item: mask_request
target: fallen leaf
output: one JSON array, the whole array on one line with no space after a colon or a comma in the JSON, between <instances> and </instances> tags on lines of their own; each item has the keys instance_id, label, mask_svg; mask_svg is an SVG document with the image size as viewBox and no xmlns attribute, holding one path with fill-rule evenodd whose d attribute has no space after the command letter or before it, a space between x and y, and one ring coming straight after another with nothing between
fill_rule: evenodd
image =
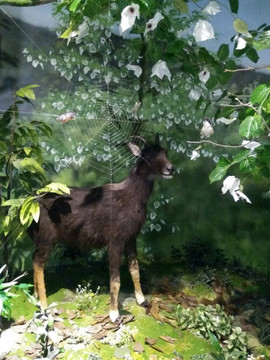
<instances>
[{"instance_id":1,"label":"fallen leaf","mask_svg":"<svg viewBox=\"0 0 270 360\"><path fill-rule=\"evenodd\" d=\"M100 324L97 324L90 326L85 330L91 334L96 334L102 331L103 329L102 325Z\"/></svg>"},{"instance_id":2,"label":"fallen leaf","mask_svg":"<svg viewBox=\"0 0 270 360\"><path fill-rule=\"evenodd\" d=\"M153 345L157 342L157 339L146 337L145 340L145 344L152 346Z\"/></svg>"},{"instance_id":3,"label":"fallen leaf","mask_svg":"<svg viewBox=\"0 0 270 360\"><path fill-rule=\"evenodd\" d=\"M169 336L160 336L161 339L169 343L174 344L174 342L178 339L173 338Z\"/></svg>"},{"instance_id":4,"label":"fallen leaf","mask_svg":"<svg viewBox=\"0 0 270 360\"><path fill-rule=\"evenodd\" d=\"M136 342L133 347L133 351L138 353L142 353L144 352L144 348L142 344L140 342Z\"/></svg>"}]
</instances>

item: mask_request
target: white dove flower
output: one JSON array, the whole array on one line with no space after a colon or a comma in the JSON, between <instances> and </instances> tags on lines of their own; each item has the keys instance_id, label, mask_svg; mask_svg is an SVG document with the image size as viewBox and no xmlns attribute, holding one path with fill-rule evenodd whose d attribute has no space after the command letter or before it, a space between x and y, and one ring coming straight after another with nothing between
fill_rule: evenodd
<instances>
[{"instance_id":1,"label":"white dove flower","mask_svg":"<svg viewBox=\"0 0 270 360\"><path fill-rule=\"evenodd\" d=\"M152 77L155 75L161 79L163 79L164 75L165 77L166 75L171 82L171 74L166 62L161 60L160 60L152 67L152 71L151 76Z\"/></svg>"},{"instance_id":2,"label":"white dove flower","mask_svg":"<svg viewBox=\"0 0 270 360\"><path fill-rule=\"evenodd\" d=\"M132 4L124 8L121 13L120 31L120 35L121 34L128 29L132 28L134 24L137 17L139 18L140 16L139 9L139 5L137 4L132 3Z\"/></svg>"},{"instance_id":3,"label":"white dove flower","mask_svg":"<svg viewBox=\"0 0 270 360\"><path fill-rule=\"evenodd\" d=\"M207 6L203 9L203 12L206 13L210 15L215 15L220 12L221 12L219 4L215 1L210 1Z\"/></svg>"},{"instance_id":4,"label":"white dove flower","mask_svg":"<svg viewBox=\"0 0 270 360\"><path fill-rule=\"evenodd\" d=\"M197 42L204 41L215 38L214 34L214 30L212 26L208 21L204 20L199 20L196 24L193 32L193 36L194 36Z\"/></svg>"},{"instance_id":5,"label":"white dove flower","mask_svg":"<svg viewBox=\"0 0 270 360\"><path fill-rule=\"evenodd\" d=\"M192 89L189 94L189 98L192 100L198 101L201 95L201 94L198 90L194 89Z\"/></svg>"},{"instance_id":6,"label":"white dove flower","mask_svg":"<svg viewBox=\"0 0 270 360\"><path fill-rule=\"evenodd\" d=\"M210 76L210 72L207 70L206 69L202 70L199 74L199 78L201 82L202 81L204 83L205 83L209 80Z\"/></svg>"},{"instance_id":7,"label":"white dove flower","mask_svg":"<svg viewBox=\"0 0 270 360\"><path fill-rule=\"evenodd\" d=\"M191 155L190 160L196 161L195 160L200 157L200 153L196 150L193 150Z\"/></svg>"},{"instance_id":8,"label":"white dove flower","mask_svg":"<svg viewBox=\"0 0 270 360\"><path fill-rule=\"evenodd\" d=\"M135 75L135 76L139 78L142 73L142 68L140 66L136 65L129 64L125 66L127 67L126 68L129 70L133 71Z\"/></svg>"},{"instance_id":9,"label":"white dove flower","mask_svg":"<svg viewBox=\"0 0 270 360\"><path fill-rule=\"evenodd\" d=\"M222 194L225 194L228 190L233 197L236 203L239 200L240 198L244 200L248 203L252 203L251 202L247 196L241 191L240 190L240 180L234 176L229 176L223 181Z\"/></svg>"},{"instance_id":10,"label":"white dove flower","mask_svg":"<svg viewBox=\"0 0 270 360\"><path fill-rule=\"evenodd\" d=\"M237 42L236 50L240 50L245 48L247 43L247 41L241 37L240 36Z\"/></svg>"},{"instance_id":11,"label":"white dove flower","mask_svg":"<svg viewBox=\"0 0 270 360\"><path fill-rule=\"evenodd\" d=\"M244 140L243 139L242 146L248 149L250 149L251 152L253 152L257 147L261 145L259 142Z\"/></svg>"},{"instance_id":12,"label":"white dove flower","mask_svg":"<svg viewBox=\"0 0 270 360\"><path fill-rule=\"evenodd\" d=\"M157 12L152 19L149 20L146 24L146 26L144 34L145 34L150 31L153 31L157 26L159 22L163 19L164 19L164 16L159 12Z\"/></svg>"},{"instance_id":13,"label":"white dove flower","mask_svg":"<svg viewBox=\"0 0 270 360\"><path fill-rule=\"evenodd\" d=\"M208 120L206 118L203 122L203 126L200 132L201 136L201 138L208 138L212 135L214 134L214 130L212 126Z\"/></svg>"}]
</instances>

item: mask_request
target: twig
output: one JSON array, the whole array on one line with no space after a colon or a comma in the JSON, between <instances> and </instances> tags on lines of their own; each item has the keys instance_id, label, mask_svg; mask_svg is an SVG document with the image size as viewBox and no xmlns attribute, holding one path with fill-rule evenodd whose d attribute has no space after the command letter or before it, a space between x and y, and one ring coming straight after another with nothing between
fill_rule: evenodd
<instances>
[{"instance_id":1,"label":"twig","mask_svg":"<svg viewBox=\"0 0 270 360\"><path fill-rule=\"evenodd\" d=\"M252 67L254 66L249 66L245 68L233 69L235 70L229 69L225 69L224 72L232 72L232 73L236 72L249 71L254 70L258 70L268 68L270 68L270 65L262 65L264 66Z\"/></svg>"},{"instance_id":2,"label":"twig","mask_svg":"<svg viewBox=\"0 0 270 360\"><path fill-rule=\"evenodd\" d=\"M187 143L194 144L200 144L207 143L212 144L212 145L221 147L226 148L241 148L245 146L243 145L229 145L217 143L210 140L202 140L198 141L187 141Z\"/></svg>"}]
</instances>

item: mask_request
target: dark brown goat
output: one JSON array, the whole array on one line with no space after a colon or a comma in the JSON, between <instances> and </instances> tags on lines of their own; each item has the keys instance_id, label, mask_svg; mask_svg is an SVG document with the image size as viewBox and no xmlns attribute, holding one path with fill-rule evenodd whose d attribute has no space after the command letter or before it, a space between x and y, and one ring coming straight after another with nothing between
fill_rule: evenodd
<instances>
[{"instance_id":1,"label":"dark brown goat","mask_svg":"<svg viewBox=\"0 0 270 360\"><path fill-rule=\"evenodd\" d=\"M161 176L167 178L171 177L174 172L172 164L168 161L165 150L158 145L148 145L141 151L137 145L131 144L129 146L133 154L138 157L137 163L127 178L119 183L107 184L99 187L89 188L72 188L70 195L63 195L49 194L39 200L41 210L39 223L31 227L31 234L34 240L35 248L33 259L35 293L39 297L42 309L47 307L44 277L44 266L54 245L59 242L84 251L93 248L108 246L110 266L110 318L113 323L119 320L118 297L120 285L120 272L121 258L124 251L126 254L132 279L134 284L136 301L141 307L146 305L145 298L141 289L138 263L136 253L136 237L139 233L145 221L146 207L153 185L153 181L156 176Z\"/></svg>"}]
</instances>

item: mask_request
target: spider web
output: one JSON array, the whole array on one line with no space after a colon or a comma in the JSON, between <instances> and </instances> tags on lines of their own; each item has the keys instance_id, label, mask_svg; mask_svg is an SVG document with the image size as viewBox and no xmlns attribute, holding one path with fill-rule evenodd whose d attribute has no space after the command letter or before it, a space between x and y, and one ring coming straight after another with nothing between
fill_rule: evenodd
<instances>
[{"instance_id":1,"label":"spider web","mask_svg":"<svg viewBox=\"0 0 270 360\"><path fill-rule=\"evenodd\" d=\"M128 142L138 143L143 133L148 131L140 113L138 98L138 92L141 86L134 79L125 77L121 75L115 77L111 72L105 73L107 59L101 59L102 64L90 72L87 58L93 50L94 43L90 45L87 56L81 49L74 47L69 50L71 54L68 59L65 51L61 50L55 59L53 50L44 50L19 22L12 17L5 9L1 8L2 12L10 22L24 37L27 43L23 51L26 62L31 63L34 68L42 68L44 72L48 72L50 80L55 72L61 73L61 79L58 74L54 85L48 84L48 92L38 103L33 110L28 108L20 110L20 114L27 118L31 115L34 119L46 121L52 127L54 138L52 142L46 140L42 144L53 163L55 172L60 172L70 166L81 166L86 163L88 168L95 170L107 181L113 182L119 172L133 161L133 156L128 149ZM103 50L108 53L114 50L109 36L101 39L101 45ZM78 69L75 76L71 76L72 72L68 73L68 61L72 61L72 55L76 60ZM74 118L66 122L58 121L59 116L63 115L69 111L74 112ZM62 40L62 46L67 47L66 41ZM29 79L28 84L34 83L33 81ZM78 60L78 54L83 55Z\"/></svg>"}]
</instances>

